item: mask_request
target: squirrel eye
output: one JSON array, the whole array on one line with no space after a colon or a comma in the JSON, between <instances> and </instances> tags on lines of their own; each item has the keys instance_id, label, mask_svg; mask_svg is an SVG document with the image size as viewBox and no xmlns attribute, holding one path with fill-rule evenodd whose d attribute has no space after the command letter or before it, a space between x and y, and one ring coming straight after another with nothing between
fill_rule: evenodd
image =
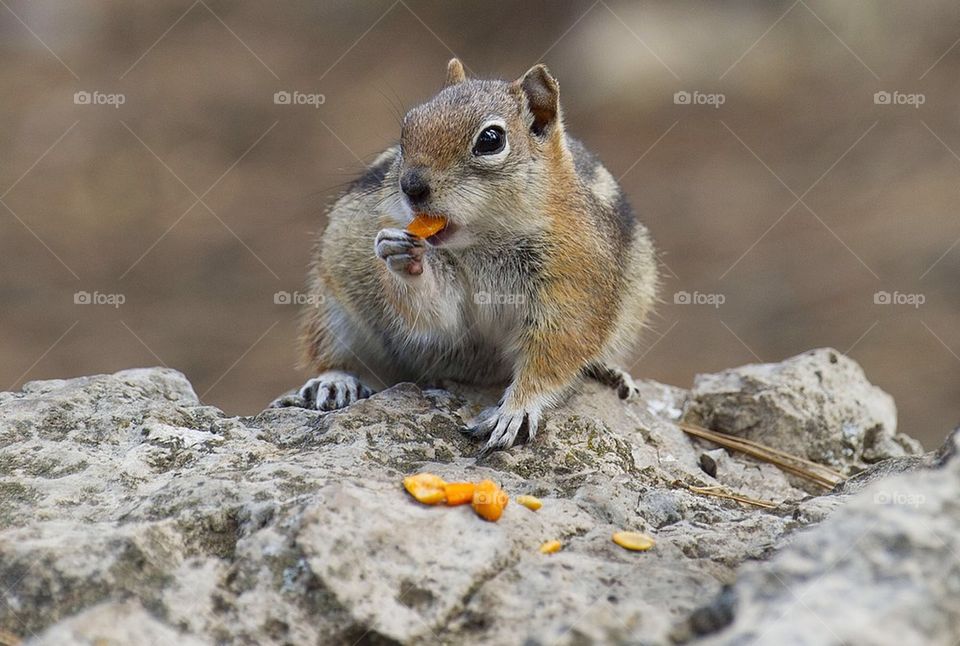
<instances>
[{"instance_id":1,"label":"squirrel eye","mask_svg":"<svg viewBox=\"0 0 960 646\"><path fill-rule=\"evenodd\" d=\"M472 151L474 155L491 155L496 154L502 151L506 144L506 134L502 127L493 125L486 128L479 134L475 143Z\"/></svg>"}]
</instances>

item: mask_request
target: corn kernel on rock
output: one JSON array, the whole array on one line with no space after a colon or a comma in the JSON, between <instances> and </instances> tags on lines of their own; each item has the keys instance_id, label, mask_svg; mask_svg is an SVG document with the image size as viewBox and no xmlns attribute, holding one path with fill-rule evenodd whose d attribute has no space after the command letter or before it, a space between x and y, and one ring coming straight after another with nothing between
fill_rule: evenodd
<instances>
[{"instance_id":1,"label":"corn kernel on rock","mask_svg":"<svg viewBox=\"0 0 960 646\"><path fill-rule=\"evenodd\" d=\"M562 543L558 540L552 540L544 543L539 547L539 551L544 554L550 554L558 552L562 549Z\"/></svg>"},{"instance_id":2,"label":"corn kernel on rock","mask_svg":"<svg viewBox=\"0 0 960 646\"><path fill-rule=\"evenodd\" d=\"M542 506L542 501L534 496L528 495L521 495L516 497L516 500L519 504L533 511L539 510Z\"/></svg>"},{"instance_id":3,"label":"corn kernel on rock","mask_svg":"<svg viewBox=\"0 0 960 646\"><path fill-rule=\"evenodd\" d=\"M446 503L449 506L453 506L465 504L472 502L476 486L473 482L458 482L456 483L447 483L444 487Z\"/></svg>"},{"instance_id":4,"label":"corn kernel on rock","mask_svg":"<svg viewBox=\"0 0 960 646\"><path fill-rule=\"evenodd\" d=\"M446 498L445 488L446 482L441 478L433 474L425 473L422 473L404 478L403 484L408 493L421 503L429 505L435 505L444 502Z\"/></svg>"},{"instance_id":5,"label":"corn kernel on rock","mask_svg":"<svg viewBox=\"0 0 960 646\"><path fill-rule=\"evenodd\" d=\"M509 499L506 493L501 490L497 484L490 480L483 480L476 485L472 500L472 507L477 514L486 520L494 522L498 520L501 516L504 508L507 506Z\"/></svg>"},{"instance_id":6,"label":"corn kernel on rock","mask_svg":"<svg viewBox=\"0 0 960 646\"><path fill-rule=\"evenodd\" d=\"M655 543L653 538L643 533L626 531L621 531L613 533L612 538L614 543L628 550L635 551L645 551L654 547Z\"/></svg>"}]
</instances>

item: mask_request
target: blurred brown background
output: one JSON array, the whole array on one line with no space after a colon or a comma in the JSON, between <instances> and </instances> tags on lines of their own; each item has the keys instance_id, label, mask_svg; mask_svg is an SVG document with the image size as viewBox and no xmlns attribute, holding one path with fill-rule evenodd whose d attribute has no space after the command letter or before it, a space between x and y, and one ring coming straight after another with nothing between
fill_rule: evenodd
<instances>
[{"instance_id":1,"label":"blurred brown background","mask_svg":"<svg viewBox=\"0 0 960 646\"><path fill-rule=\"evenodd\" d=\"M559 77L568 128L597 152L623 184L657 240L665 266L664 302L632 370L637 375L688 387L695 374L760 360L774 361L817 346L832 346L860 361L871 380L896 396L903 428L932 448L960 418L960 289L960 121L960 5L953 1L895 2L484 2L156 2L3 0L0 7L0 350L0 388L18 389L27 380L71 376L161 363L185 371L204 400L235 414L256 412L277 394L307 377L294 370L297 307L275 303L275 293L301 290L313 233L323 226L323 207L352 176L398 135L398 115L439 89L446 60L455 52L476 75L514 78L540 59ZM274 103L275 92L323 94L323 105ZM75 304L76 292L96 293L123 304ZM890 104L875 102L875 92L890 92ZM690 92L691 103L675 102L676 92Z\"/></svg>"}]
</instances>

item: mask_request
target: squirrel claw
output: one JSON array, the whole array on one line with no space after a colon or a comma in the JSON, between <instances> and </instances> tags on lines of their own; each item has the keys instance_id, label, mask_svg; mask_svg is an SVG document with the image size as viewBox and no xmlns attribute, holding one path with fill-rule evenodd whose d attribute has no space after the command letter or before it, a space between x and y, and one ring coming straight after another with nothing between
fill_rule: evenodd
<instances>
[{"instance_id":1,"label":"squirrel claw","mask_svg":"<svg viewBox=\"0 0 960 646\"><path fill-rule=\"evenodd\" d=\"M496 425L498 409L497 407L489 407L484 410L476 417L469 422L466 427L462 429L463 433L477 439L481 439L489 437Z\"/></svg>"},{"instance_id":2,"label":"squirrel claw","mask_svg":"<svg viewBox=\"0 0 960 646\"><path fill-rule=\"evenodd\" d=\"M465 432L473 437L479 438L488 437L488 441L482 449L478 457L485 457L495 450L506 449L513 446L522 430L526 429L527 441L531 441L535 437L539 422L539 411L529 411L525 410L509 411L495 407L486 409L466 428Z\"/></svg>"},{"instance_id":3,"label":"squirrel claw","mask_svg":"<svg viewBox=\"0 0 960 646\"><path fill-rule=\"evenodd\" d=\"M340 371L328 371L309 380L301 387L297 393L276 400L272 406L280 407L291 406L300 407L314 410L327 411L343 408L359 400L371 396L373 391L352 374Z\"/></svg>"},{"instance_id":4,"label":"squirrel claw","mask_svg":"<svg viewBox=\"0 0 960 646\"><path fill-rule=\"evenodd\" d=\"M300 395L298 391L293 391L277 398L270 403L267 408L269 409L295 407L296 408L307 408L307 403Z\"/></svg>"}]
</instances>

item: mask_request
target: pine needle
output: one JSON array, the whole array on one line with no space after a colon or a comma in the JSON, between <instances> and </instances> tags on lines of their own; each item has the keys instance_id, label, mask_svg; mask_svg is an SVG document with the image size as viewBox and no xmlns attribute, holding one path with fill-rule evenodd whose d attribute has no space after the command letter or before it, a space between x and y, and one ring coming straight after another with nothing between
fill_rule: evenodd
<instances>
[{"instance_id":1,"label":"pine needle","mask_svg":"<svg viewBox=\"0 0 960 646\"><path fill-rule=\"evenodd\" d=\"M691 424L681 422L677 425L685 432L691 435L708 440L725 448L740 452L755 458L772 464L787 472L806 479L824 487L830 489L846 480L845 476L838 472L825 466L747 439L713 431Z\"/></svg>"},{"instance_id":2,"label":"pine needle","mask_svg":"<svg viewBox=\"0 0 960 646\"><path fill-rule=\"evenodd\" d=\"M730 492L719 486L715 486L703 487L688 485L684 483L679 483L691 492L703 495L733 500L741 503L755 506L767 509L772 509L780 506L773 502L752 498L741 494Z\"/></svg>"}]
</instances>

